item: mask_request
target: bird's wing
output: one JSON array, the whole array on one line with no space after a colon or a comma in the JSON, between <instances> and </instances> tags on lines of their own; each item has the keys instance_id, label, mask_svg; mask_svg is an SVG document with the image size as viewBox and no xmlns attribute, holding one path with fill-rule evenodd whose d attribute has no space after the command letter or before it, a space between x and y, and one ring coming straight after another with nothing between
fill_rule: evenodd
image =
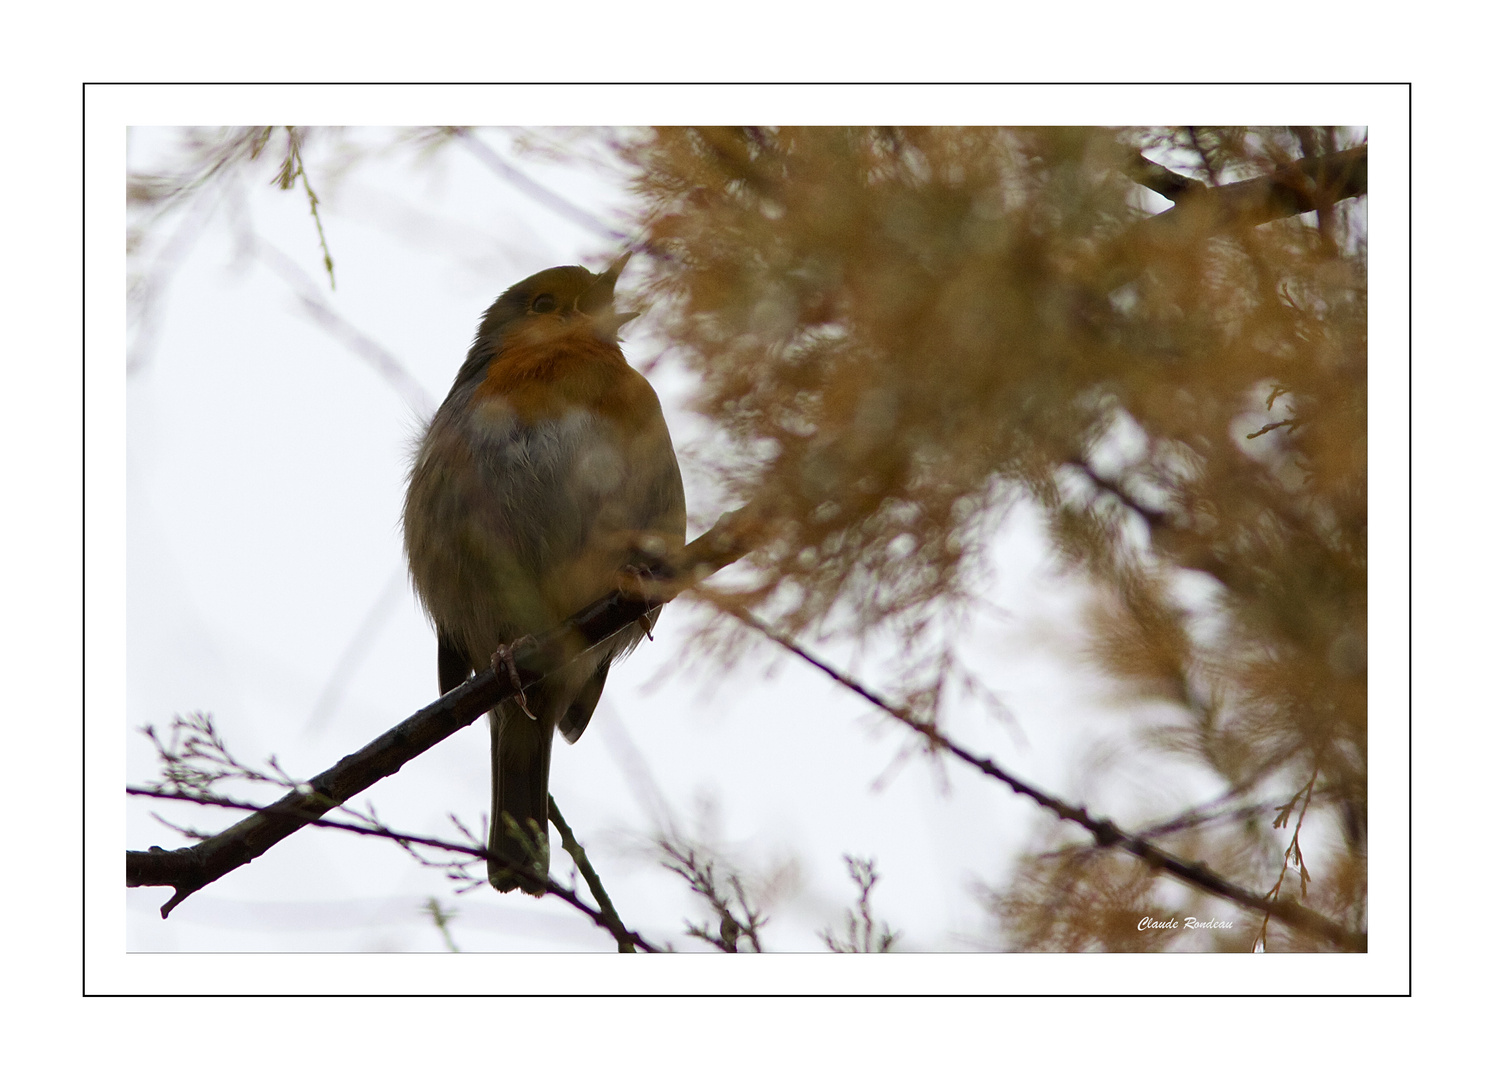
<instances>
[{"instance_id":1,"label":"bird's wing","mask_svg":"<svg viewBox=\"0 0 1494 1080\"><path fill-rule=\"evenodd\" d=\"M611 661L610 657L600 663L595 671L579 691L559 721L559 730L568 743L575 743L586 729L603 690Z\"/></svg>"},{"instance_id":2,"label":"bird's wing","mask_svg":"<svg viewBox=\"0 0 1494 1080\"><path fill-rule=\"evenodd\" d=\"M441 695L444 695L465 681L473 669L467 659L455 645L443 635L438 635L438 677Z\"/></svg>"}]
</instances>

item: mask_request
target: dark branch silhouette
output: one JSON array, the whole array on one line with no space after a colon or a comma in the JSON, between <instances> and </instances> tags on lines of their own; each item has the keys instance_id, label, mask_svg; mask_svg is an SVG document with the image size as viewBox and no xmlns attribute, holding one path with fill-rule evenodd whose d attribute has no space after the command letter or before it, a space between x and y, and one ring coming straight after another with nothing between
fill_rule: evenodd
<instances>
[{"instance_id":1,"label":"dark branch silhouette","mask_svg":"<svg viewBox=\"0 0 1494 1080\"><path fill-rule=\"evenodd\" d=\"M1366 951L1368 935L1345 928L1317 912L1296 903L1272 898L1281 884L1264 898L1208 869L1204 864L1184 861L1131 832L1121 829L1108 819L1092 817L1083 806L1075 806L1025 782L988 758L980 757L944 736L933 723L917 718L814 655L793 640L781 635L746 611L732 611L733 615L924 737L932 746L947 752L1034 801L1062 820L1070 821L1089 831L1097 847L1120 847L1160 871L1176 879L1332 943L1348 951Z\"/></svg>"},{"instance_id":2,"label":"dark branch silhouette","mask_svg":"<svg viewBox=\"0 0 1494 1080\"><path fill-rule=\"evenodd\" d=\"M556 896L588 917L600 927L612 934L622 952L659 952L659 948L625 926L604 893L599 893L600 883L592 886L600 906L594 909L575 893L552 879L546 878L542 882L547 893ZM360 835L393 840L404 846L419 845L470 857L485 863L489 855L486 847L457 844L435 838L399 832L380 826L328 820L316 817L302 817L299 824L350 832ZM250 811L256 814L276 814L275 809L201 792L177 792L132 786L126 788L127 794L138 796ZM590 885L594 876L584 852L566 829L563 834L569 838L566 848L577 861ZM133 872L135 864L161 850L157 848L147 852L127 852L127 875ZM560 816L552 798L550 808L553 816ZM520 872L527 871L537 878L530 867L516 867Z\"/></svg>"},{"instance_id":3,"label":"dark branch silhouette","mask_svg":"<svg viewBox=\"0 0 1494 1080\"><path fill-rule=\"evenodd\" d=\"M1177 173L1147 158L1138 149L1126 169L1127 175L1136 182L1175 203L1184 195L1197 193L1208 188L1203 182Z\"/></svg>"},{"instance_id":4,"label":"dark branch silhouette","mask_svg":"<svg viewBox=\"0 0 1494 1080\"><path fill-rule=\"evenodd\" d=\"M127 852L127 886L172 886L176 891L161 909L163 918L195 891L268 851L274 845L371 786L487 712L497 704L635 622L682 589L741 557L750 548L751 522L741 511L724 516L718 524L686 547L671 579L653 578L610 593L542 637L519 643L513 651L515 674L487 669L272 804L216 835L187 848Z\"/></svg>"},{"instance_id":5,"label":"dark branch silhouette","mask_svg":"<svg viewBox=\"0 0 1494 1080\"><path fill-rule=\"evenodd\" d=\"M1178 196L1173 207L1143 222L1138 228L1146 244L1168 245L1191 242L1199 235L1213 235L1231 228L1252 226L1317 210L1320 206L1368 193L1368 148L1367 144L1315 158L1304 158L1260 177L1214 187L1190 187Z\"/></svg>"},{"instance_id":6,"label":"dark branch silhouette","mask_svg":"<svg viewBox=\"0 0 1494 1080\"><path fill-rule=\"evenodd\" d=\"M1163 263L1171 252L1190 247L1212 236L1310 212L1368 193L1368 148L1366 144L1318 157L1301 159L1265 175L1234 183L1212 186L1190 182L1179 185L1161 175L1169 171L1142 158L1148 168L1133 164L1128 173L1134 180L1174 201L1176 205L1133 226L1098 256L1106 267L1101 280L1106 289L1116 288L1139 275L1148 265Z\"/></svg>"}]
</instances>

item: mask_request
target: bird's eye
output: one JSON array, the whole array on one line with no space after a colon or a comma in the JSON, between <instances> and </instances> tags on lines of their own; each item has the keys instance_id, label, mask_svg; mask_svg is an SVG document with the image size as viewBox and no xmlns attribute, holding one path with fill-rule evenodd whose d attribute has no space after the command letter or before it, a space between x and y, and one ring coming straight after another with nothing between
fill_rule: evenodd
<instances>
[{"instance_id":1,"label":"bird's eye","mask_svg":"<svg viewBox=\"0 0 1494 1080\"><path fill-rule=\"evenodd\" d=\"M531 311L538 313L547 313L555 311L558 306L556 297L552 294L545 293L535 297L531 304Z\"/></svg>"}]
</instances>

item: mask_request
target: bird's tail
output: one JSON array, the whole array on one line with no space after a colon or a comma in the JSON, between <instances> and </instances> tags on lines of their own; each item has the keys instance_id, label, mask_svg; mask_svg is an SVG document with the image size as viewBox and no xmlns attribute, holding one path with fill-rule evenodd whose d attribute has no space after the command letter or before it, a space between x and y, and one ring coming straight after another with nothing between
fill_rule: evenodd
<instances>
[{"instance_id":1,"label":"bird's tail","mask_svg":"<svg viewBox=\"0 0 1494 1080\"><path fill-rule=\"evenodd\" d=\"M504 893L519 887L533 895L544 895L544 886L538 883L548 875L548 780L554 724L545 718L546 710L538 710L539 720L528 717L517 702L508 700L491 714L492 754L492 810L488 846L488 877L493 886ZM528 867L538 875L538 879L523 873L522 867Z\"/></svg>"}]
</instances>

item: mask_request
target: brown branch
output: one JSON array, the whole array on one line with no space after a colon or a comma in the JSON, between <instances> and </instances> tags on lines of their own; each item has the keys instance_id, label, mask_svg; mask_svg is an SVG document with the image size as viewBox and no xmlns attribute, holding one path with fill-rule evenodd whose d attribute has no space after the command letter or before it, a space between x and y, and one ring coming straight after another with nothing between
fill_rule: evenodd
<instances>
[{"instance_id":1,"label":"brown branch","mask_svg":"<svg viewBox=\"0 0 1494 1080\"><path fill-rule=\"evenodd\" d=\"M1268 899L1278 899L1289 867L1294 862L1298 866L1302 893L1304 899L1310 878L1300 849L1300 833L1320 771L1315 769L1307 785L1293 796L1289 802L1277 808L1279 813L1272 827L1284 827L1298 799L1302 799L1302 805L1298 815L1296 827L1284 853L1281 871L1274 886L1266 895ZM1266 944L1266 936L1271 915L1267 912L1256 938L1252 943L1252 949L1257 943L1263 951Z\"/></svg>"},{"instance_id":2,"label":"brown branch","mask_svg":"<svg viewBox=\"0 0 1494 1080\"><path fill-rule=\"evenodd\" d=\"M946 738L934 724L917 718L815 656L745 611L733 609L730 613L927 739L931 745L956 757L1034 801L1062 820L1072 821L1088 831L1099 848L1120 847L1160 871L1180 881L1328 941L1347 951L1367 951L1367 934L1346 928L1321 914L1295 902L1261 897L1219 875L1202 864L1184 861L1106 819L1094 819L1085 808L1072 805L1026 783L987 758L980 757Z\"/></svg>"},{"instance_id":3,"label":"brown branch","mask_svg":"<svg viewBox=\"0 0 1494 1080\"><path fill-rule=\"evenodd\" d=\"M360 835L393 840L404 846L419 845L486 860L490 854L485 847L456 844L434 838L402 833L377 825L372 826L313 817L302 817L299 824L350 832ZM593 909L573 891L546 877L543 884L547 893L556 896L588 917L617 940L620 951L633 952L640 948L647 952L661 951L624 925L609 904L605 910ZM251 811L257 814L276 814L274 806L264 807L224 797L196 792L175 792L130 786L125 789L127 794L153 798L188 802L196 804ZM127 852L127 877L132 871L132 864L141 861L135 857L152 855L163 850L153 847L149 852ZM558 810L551 799L551 812L558 815ZM515 866L521 872L530 868Z\"/></svg>"},{"instance_id":4,"label":"brown branch","mask_svg":"<svg viewBox=\"0 0 1494 1080\"><path fill-rule=\"evenodd\" d=\"M1145 221L1141 227L1152 243L1168 243L1179 238L1190 239L1199 234L1211 235L1239 226L1254 226L1285 217L1316 211L1319 207L1368 193L1368 145L1364 145L1315 158L1304 158L1260 177L1190 192L1172 208Z\"/></svg>"},{"instance_id":5,"label":"brown branch","mask_svg":"<svg viewBox=\"0 0 1494 1080\"><path fill-rule=\"evenodd\" d=\"M657 577L601 599L553 631L515 650L516 681L486 670L279 800L217 835L185 849L127 852L127 886L170 885L177 891L162 909L163 917L190 894L266 852L270 847L397 769L516 692L515 682L526 688L574 656L582 647L605 640L688 587L743 556L757 544L760 525L750 506L727 515L683 550L669 577ZM1265 900L1199 864L1183 861L1146 841L1022 781L999 766L950 741L933 725L915 718L741 610L731 612L739 618L943 749L1054 813L1087 829L1100 847L1119 846L1155 868L1189 884L1356 952L1367 948L1367 935L1347 929L1294 901Z\"/></svg>"},{"instance_id":6,"label":"brown branch","mask_svg":"<svg viewBox=\"0 0 1494 1080\"><path fill-rule=\"evenodd\" d=\"M1118 480L1107 479L1097 472L1090 463L1079 457L1073 457L1062 463L1075 468L1083 473L1093 486L1099 491L1111 495L1125 507L1142 518L1150 529L1167 526L1169 521L1165 512L1145 506L1124 489Z\"/></svg>"},{"instance_id":7,"label":"brown branch","mask_svg":"<svg viewBox=\"0 0 1494 1080\"><path fill-rule=\"evenodd\" d=\"M754 544L757 531L756 519L746 508L723 516L717 525L688 545L672 566L670 576L635 582L600 599L549 633L518 646L513 653L515 676L487 669L267 807L212 837L186 848L126 852L128 887L171 885L176 891L161 909L163 918L189 895L259 856L309 822L314 821L469 724L502 701L644 617L652 609L745 554Z\"/></svg>"},{"instance_id":8,"label":"brown branch","mask_svg":"<svg viewBox=\"0 0 1494 1080\"><path fill-rule=\"evenodd\" d=\"M1175 203L1183 196L1207 190L1207 185L1200 181L1175 172L1147 158L1138 150L1133 158L1126 166L1126 173L1134 181Z\"/></svg>"},{"instance_id":9,"label":"brown branch","mask_svg":"<svg viewBox=\"0 0 1494 1080\"><path fill-rule=\"evenodd\" d=\"M1256 226L1277 219L1307 213L1368 192L1368 143L1342 151L1297 161L1259 177L1223 185L1192 188L1178 194L1175 206L1144 220L1097 254L1104 291L1116 288L1137 275L1148 264L1209 237L1231 230ZM1128 170L1135 179L1138 167Z\"/></svg>"}]
</instances>

